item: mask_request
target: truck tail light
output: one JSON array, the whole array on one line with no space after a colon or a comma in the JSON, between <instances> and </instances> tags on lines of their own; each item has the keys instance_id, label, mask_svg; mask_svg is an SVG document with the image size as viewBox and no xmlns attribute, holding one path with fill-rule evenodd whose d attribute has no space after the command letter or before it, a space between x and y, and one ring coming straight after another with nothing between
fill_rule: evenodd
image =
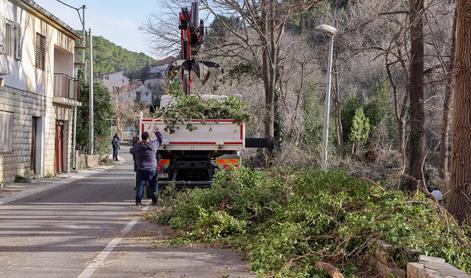
<instances>
[{"instance_id":1,"label":"truck tail light","mask_svg":"<svg viewBox=\"0 0 471 278\"><path fill-rule=\"evenodd\" d=\"M170 163L170 159L160 159L158 162L157 167L157 171L160 172L167 169L169 167Z\"/></svg>"},{"instance_id":2,"label":"truck tail light","mask_svg":"<svg viewBox=\"0 0 471 278\"><path fill-rule=\"evenodd\" d=\"M216 164L219 168L223 169L228 170L232 168L234 169L238 169L240 166L240 159L236 158L217 158L216 160Z\"/></svg>"}]
</instances>

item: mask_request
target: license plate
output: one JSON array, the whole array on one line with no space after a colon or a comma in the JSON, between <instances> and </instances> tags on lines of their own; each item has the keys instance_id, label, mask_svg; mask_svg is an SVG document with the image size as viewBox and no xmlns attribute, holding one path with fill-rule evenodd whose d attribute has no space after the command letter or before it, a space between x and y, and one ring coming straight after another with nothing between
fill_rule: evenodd
<instances>
[{"instance_id":1,"label":"license plate","mask_svg":"<svg viewBox=\"0 0 471 278\"><path fill-rule=\"evenodd\" d=\"M168 173L159 173L158 176L159 178L163 178L167 179L169 175Z\"/></svg>"}]
</instances>

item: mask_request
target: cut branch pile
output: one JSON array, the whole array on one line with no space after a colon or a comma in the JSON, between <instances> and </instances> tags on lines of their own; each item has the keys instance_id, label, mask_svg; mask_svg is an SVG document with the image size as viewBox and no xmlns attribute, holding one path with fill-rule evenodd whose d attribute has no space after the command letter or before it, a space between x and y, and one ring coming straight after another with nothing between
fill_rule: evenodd
<instances>
[{"instance_id":1,"label":"cut branch pile","mask_svg":"<svg viewBox=\"0 0 471 278\"><path fill-rule=\"evenodd\" d=\"M220 99L211 99L205 100L198 95L175 95L170 105L158 111L154 117L163 119L166 125L164 129L166 132L173 133L183 125L189 130L192 131L197 127L187 122L196 119L201 120L216 119L233 119L237 123L242 123L248 121L250 117L248 112L246 111L244 102L240 98L231 96Z\"/></svg>"}]
</instances>

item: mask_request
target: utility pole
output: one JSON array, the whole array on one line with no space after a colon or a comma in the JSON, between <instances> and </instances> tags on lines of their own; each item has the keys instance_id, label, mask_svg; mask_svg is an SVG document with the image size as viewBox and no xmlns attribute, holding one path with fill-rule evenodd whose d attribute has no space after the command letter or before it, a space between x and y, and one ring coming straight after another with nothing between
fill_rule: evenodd
<instances>
[{"instance_id":1,"label":"utility pole","mask_svg":"<svg viewBox=\"0 0 471 278\"><path fill-rule=\"evenodd\" d=\"M82 24L82 35L81 42L82 56L82 60L83 72L85 73L85 54L86 44L85 21L85 12L86 6L82 4L82 7L77 10L80 20ZM74 112L73 119L73 131L72 154L72 169L75 170L76 168L76 145L77 123L77 107L75 104L73 114ZM80 87L80 75L78 68L77 67L76 73L76 77L79 82L79 83L76 85ZM82 15L80 18L80 14L79 9L82 9ZM78 97L76 94L76 101L78 101L77 97ZM81 74L85 77L86 75L87 74Z\"/></svg>"},{"instance_id":2,"label":"utility pole","mask_svg":"<svg viewBox=\"0 0 471 278\"><path fill-rule=\"evenodd\" d=\"M90 73L89 80L89 154L93 155L94 153L94 118L93 95L94 97L93 86L94 81L93 78L93 46L92 33L90 28L89 30L89 75Z\"/></svg>"},{"instance_id":3,"label":"utility pole","mask_svg":"<svg viewBox=\"0 0 471 278\"><path fill-rule=\"evenodd\" d=\"M57 1L64 5L77 11L80 20L82 25L82 31L81 45L80 49L82 50L82 61L81 65L83 66L83 73L87 72L86 71L85 62L86 36L85 29L85 13L86 5L81 5L83 7L77 8L66 3L61 1ZM72 164L71 166L74 171L76 168L76 144L77 122L77 109L78 111L77 105L74 105L73 112L73 117L72 140L72 151L71 156ZM80 80L80 73L77 67L75 70L75 75L77 80ZM79 95L75 94L75 101L78 101L78 96ZM85 80L86 80L86 74L82 74ZM80 13L80 9L82 10L82 16ZM75 85L80 86L80 83ZM77 93L77 88L75 92Z\"/></svg>"},{"instance_id":4,"label":"utility pole","mask_svg":"<svg viewBox=\"0 0 471 278\"><path fill-rule=\"evenodd\" d=\"M86 5L82 5L82 38L83 36L82 47L83 48L82 55L83 73L84 80L85 84L87 80L87 65L85 59L86 61L86 50L85 52L86 46L86 32L85 17L85 13Z\"/></svg>"}]
</instances>

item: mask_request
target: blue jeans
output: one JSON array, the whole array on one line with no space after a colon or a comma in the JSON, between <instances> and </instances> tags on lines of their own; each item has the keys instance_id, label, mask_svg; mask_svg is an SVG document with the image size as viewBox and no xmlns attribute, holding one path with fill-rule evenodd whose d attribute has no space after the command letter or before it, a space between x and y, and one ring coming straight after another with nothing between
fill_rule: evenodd
<instances>
[{"instance_id":1,"label":"blue jeans","mask_svg":"<svg viewBox=\"0 0 471 278\"><path fill-rule=\"evenodd\" d=\"M157 203L157 195L156 195L158 191L157 181L158 177L157 172L156 170L142 170L138 169L137 174L137 179L136 202L140 203L143 198L145 189L145 184L148 180L151 191L151 198L153 203Z\"/></svg>"}]
</instances>

